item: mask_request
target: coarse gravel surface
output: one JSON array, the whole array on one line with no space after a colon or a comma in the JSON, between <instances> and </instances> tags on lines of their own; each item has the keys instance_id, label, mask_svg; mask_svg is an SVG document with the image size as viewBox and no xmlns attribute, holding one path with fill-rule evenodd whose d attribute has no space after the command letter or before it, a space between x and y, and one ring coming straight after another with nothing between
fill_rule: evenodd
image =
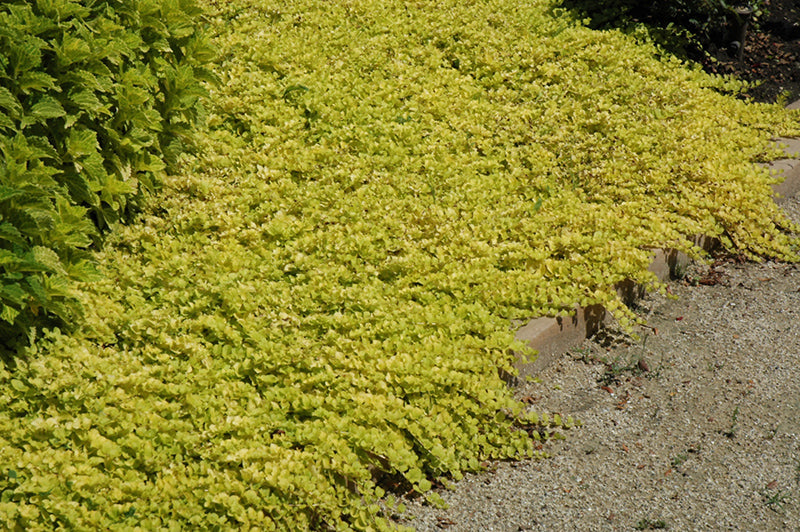
<instances>
[{"instance_id":1,"label":"coarse gravel surface","mask_svg":"<svg viewBox=\"0 0 800 532\"><path fill-rule=\"evenodd\" d=\"M710 264L691 264L682 279L669 282L670 295L648 294L636 308L651 328L639 327L636 338L612 331L587 341L543 370L540 382L520 384L515 392L538 412L557 412L577 416L584 424L566 432L567 439L547 442L550 459L493 463L485 473L468 475L452 489L438 491L450 508L443 510L425 504L421 497L407 502L408 512L403 522L421 531L452 531L685 530L800 530L800 265L772 262L754 263L725 258ZM800 223L800 194L782 201L786 214Z\"/></svg>"}]
</instances>

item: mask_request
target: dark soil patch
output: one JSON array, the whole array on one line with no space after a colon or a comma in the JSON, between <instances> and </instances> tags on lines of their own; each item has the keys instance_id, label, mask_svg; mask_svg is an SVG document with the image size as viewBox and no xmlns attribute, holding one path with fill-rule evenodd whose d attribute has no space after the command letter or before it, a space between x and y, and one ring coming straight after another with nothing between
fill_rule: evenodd
<instances>
[{"instance_id":1,"label":"dark soil patch","mask_svg":"<svg viewBox=\"0 0 800 532\"><path fill-rule=\"evenodd\" d=\"M757 85L746 92L753 100L761 102L774 102L783 97L787 103L800 99L800 0L765 0L764 14L750 25L746 35L741 60L737 56L737 45L735 39L730 42L711 44L708 48L709 55L700 60L705 70L714 73L731 75Z\"/></svg>"}]
</instances>

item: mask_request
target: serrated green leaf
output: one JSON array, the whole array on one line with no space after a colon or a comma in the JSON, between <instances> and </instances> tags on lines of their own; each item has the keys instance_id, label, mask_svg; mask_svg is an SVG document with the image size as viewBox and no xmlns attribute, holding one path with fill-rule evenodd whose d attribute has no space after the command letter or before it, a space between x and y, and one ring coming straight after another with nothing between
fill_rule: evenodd
<instances>
[{"instance_id":1,"label":"serrated green leaf","mask_svg":"<svg viewBox=\"0 0 800 532\"><path fill-rule=\"evenodd\" d=\"M112 174L107 174L107 177L104 179L102 189L102 195L103 199L109 202L125 195L129 195L135 192L136 188L132 182L122 180L117 178Z\"/></svg>"},{"instance_id":2,"label":"serrated green leaf","mask_svg":"<svg viewBox=\"0 0 800 532\"><path fill-rule=\"evenodd\" d=\"M66 140L67 151L70 156L75 159L85 156L96 154L99 147L97 140L97 136L95 132L87 129L82 129L72 128L70 131Z\"/></svg>"},{"instance_id":3,"label":"serrated green leaf","mask_svg":"<svg viewBox=\"0 0 800 532\"><path fill-rule=\"evenodd\" d=\"M29 295L33 297L36 302L41 306L47 305L49 299L47 291L43 285L40 278L40 275L27 275L25 278L25 284L24 286ZM37 271L35 269L28 271Z\"/></svg>"},{"instance_id":4,"label":"serrated green leaf","mask_svg":"<svg viewBox=\"0 0 800 532\"><path fill-rule=\"evenodd\" d=\"M0 202L7 200L14 197L22 195L25 193L23 190L11 187L0 185Z\"/></svg>"},{"instance_id":5,"label":"serrated green leaf","mask_svg":"<svg viewBox=\"0 0 800 532\"><path fill-rule=\"evenodd\" d=\"M27 294L23 288L18 283L12 283L10 284L6 284L0 285L0 298L10 301L15 304L21 304L25 301ZM2 263L2 254L0 254L0 263Z\"/></svg>"},{"instance_id":6,"label":"serrated green leaf","mask_svg":"<svg viewBox=\"0 0 800 532\"><path fill-rule=\"evenodd\" d=\"M70 83L80 88L79 90L93 93L98 92L106 92L112 88L113 84L113 80L108 78L99 78L91 72L84 70L70 72L64 76L64 82Z\"/></svg>"},{"instance_id":7,"label":"serrated green leaf","mask_svg":"<svg viewBox=\"0 0 800 532\"><path fill-rule=\"evenodd\" d=\"M64 120L65 122L64 128L68 130L72 128L80 119L83 113L71 113L67 114Z\"/></svg>"},{"instance_id":8,"label":"serrated green leaf","mask_svg":"<svg viewBox=\"0 0 800 532\"><path fill-rule=\"evenodd\" d=\"M58 63L61 68L66 68L74 64L82 61L88 58L92 52L90 45L84 39L66 32L63 37L62 42L54 47Z\"/></svg>"},{"instance_id":9,"label":"serrated green leaf","mask_svg":"<svg viewBox=\"0 0 800 532\"><path fill-rule=\"evenodd\" d=\"M34 117L41 119L57 118L65 115L66 113L61 104L54 98L50 96L43 96L37 103L33 105L29 111L29 114Z\"/></svg>"},{"instance_id":10,"label":"serrated green leaf","mask_svg":"<svg viewBox=\"0 0 800 532\"><path fill-rule=\"evenodd\" d=\"M0 248L0 265L6 266L10 264L14 264L22 260L20 256L12 250L4 248ZM6 268L7 271L10 268Z\"/></svg>"},{"instance_id":11,"label":"serrated green leaf","mask_svg":"<svg viewBox=\"0 0 800 532\"><path fill-rule=\"evenodd\" d=\"M151 172L156 173L164 171L166 167L165 163L160 159L147 154L146 154L136 159L134 168L136 172ZM126 174L130 174L129 170Z\"/></svg>"},{"instance_id":12,"label":"serrated green leaf","mask_svg":"<svg viewBox=\"0 0 800 532\"><path fill-rule=\"evenodd\" d=\"M70 279L72 279L83 282L88 282L101 281L104 277L97 268L95 264L88 260L82 260L68 264L65 268Z\"/></svg>"},{"instance_id":13,"label":"serrated green leaf","mask_svg":"<svg viewBox=\"0 0 800 532\"><path fill-rule=\"evenodd\" d=\"M22 106L19 102L7 88L0 86L0 108L4 109L11 114L12 117L18 117L22 110Z\"/></svg>"},{"instance_id":14,"label":"serrated green leaf","mask_svg":"<svg viewBox=\"0 0 800 532\"><path fill-rule=\"evenodd\" d=\"M62 174L61 179L69 190L71 196L76 202L94 206L99 206L97 195L83 173L69 170ZM96 184L97 188L99 188L99 184Z\"/></svg>"},{"instance_id":15,"label":"serrated green leaf","mask_svg":"<svg viewBox=\"0 0 800 532\"><path fill-rule=\"evenodd\" d=\"M24 240L18 229L11 224L7 222L2 222L0 225L0 239L19 245L24 245ZM2 194L2 187L0 187L0 197Z\"/></svg>"},{"instance_id":16,"label":"serrated green leaf","mask_svg":"<svg viewBox=\"0 0 800 532\"><path fill-rule=\"evenodd\" d=\"M4 113L0 112L0 127L9 130L14 130L15 126L14 122L9 118L9 116Z\"/></svg>"},{"instance_id":17,"label":"serrated green leaf","mask_svg":"<svg viewBox=\"0 0 800 532\"><path fill-rule=\"evenodd\" d=\"M60 92L60 88L56 83L56 79L46 73L37 71L29 71L20 76L17 81L17 85L20 91L25 94L29 94L33 92L40 92L50 90Z\"/></svg>"},{"instance_id":18,"label":"serrated green leaf","mask_svg":"<svg viewBox=\"0 0 800 532\"><path fill-rule=\"evenodd\" d=\"M27 71L36 69L41 63L41 48L45 44L41 40L33 38L28 38L23 40L12 43L9 49L6 50L7 55L15 76L19 76L23 73Z\"/></svg>"},{"instance_id":19,"label":"serrated green leaf","mask_svg":"<svg viewBox=\"0 0 800 532\"><path fill-rule=\"evenodd\" d=\"M27 136L26 138L28 145L30 156L32 158L41 159L46 158L53 159L59 162L61 160L57 152L46 137L32 136Z\"/></svg>"},{"instance_id":20,"label":"serrated green leaf","mask_svg":"<svg viewBox=\"0 0 800 532\"><path fill-rule=\"evenodd\" d=\"M95 152L81 158L80 161L76 161L75 165L78 170L87 174L92 182L103 182L108 174L103 164L104 162L102 157L99 153ZM102 192L102 187L98 185L92 187L95 192Z\"/></svg>"},{"instance_id":21,"label":"serrated green leaf","mask_svg":"<svg viewBox=\"0 0 800 532\"><path fill-rule=\"evenodd\" d=\"M108 106L102 104L94 92L86 90L82 90L70 94L69 99L78 107L93 114L111 114L108 110Z\"/></svg>"},{"instance_id":22,"label":"serrated green leaf","mask_svg":"<svg viewBox=\"0 0 800 532\"><path fill-rule=\"evenodd\" d=\"M35 209L27 209L26 213L31 220L33 220L37 228L41 231L45 231L53 228L55 223L52 209L45 209L37 208Z\"/></svg>"},{"instance_id":23,"label":"serrated green leaf","mask_svg":"<svg viewBox=\"0 0 800 532\"><path fill-rule=\"evenodd\" d=\"M7 221L14 225L21 233L27 237L40 235L41 231L36 219L27 209L14 209L4 214ZM0 260L2 260L2 255L5 250L0 250Z\"/></svg>"},{"instance_id":24,"label":"serrated green leaf","mask_svg":"<svg viewBox=\"0 0 800 532\"><path fill-rule=\"evenodd\" d=\"M32 254L34 261L40 265L44 266L47 270L61 274L65 274L66 273L59 257L57 253L51 249L41 246L34 246L32 250Z\"/></svg>"}]
</instances>

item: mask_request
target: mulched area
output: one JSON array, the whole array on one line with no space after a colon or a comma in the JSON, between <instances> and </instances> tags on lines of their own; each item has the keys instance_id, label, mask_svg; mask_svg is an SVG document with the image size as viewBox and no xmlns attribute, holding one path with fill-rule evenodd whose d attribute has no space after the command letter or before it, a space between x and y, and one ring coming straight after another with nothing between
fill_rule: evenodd
<instances>
[{"instance_id":1,"label":"mulched area","mask_svg":"<svg viewBox=\"0 0 800 532\"><path fill-rule=\"evenodd\" d=\"M729 75L759 84L748 90L747 95L759 102L776 102L782 95L787 103L800 99L800 0L765 0L764 14L750 25L746 35L742 59L738 60L736 42L711 44L708 49L709 55L700 60L705 70L715 73Z\"/></svg>"}]
</instances>

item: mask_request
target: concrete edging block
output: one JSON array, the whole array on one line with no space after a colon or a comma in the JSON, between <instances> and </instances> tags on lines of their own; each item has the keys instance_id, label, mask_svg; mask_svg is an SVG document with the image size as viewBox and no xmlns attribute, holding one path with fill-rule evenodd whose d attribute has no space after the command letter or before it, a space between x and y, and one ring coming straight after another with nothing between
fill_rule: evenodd
<instances>
[{"instance_id":1,"label":"concrete edging block","mask_svg":"<svg viewBox=\"0 0 800 532\"><path fill-rule=\"evenodd\" d=\"M520 360L515 365L521 377L531 376L543 370L559 356L595 334L603 327L610 315L602 305L598 304L587 307L576 307L575 312L572 316L545 317L535 318L531 320L516 331L516 338L524 342L539 353L534 362L524 363ZM691 259L684 253L674 249L653 251L653 259L648 269L661 281L666 281L690 263ZM615 287L623 302L630 305L645 295L645 290L643 286L630 281L624 281ZM708 251L714 248L718 243L717 239L702 236L694 238L694 244Z\"/></svg>"},{"instance_id":2,"label":"concrete edging block","mask_svg":"<svg viewBox=\"0 0 800 532\"><path fill-rule=\"evenodd\" d=\"M591 306L577 308L573 316L543 317L533 319L516 331L516 338L524 342L539 353L535 361L525 364L520 362L516 364L520 377L534 375L544 369L557 357L599 331L606 317L606 309L600 304Z\"/></svg>"},{"instance_id":3,"label":"concrete edging block","mask_svg":"<svg viewBox=\"0 0 800 532\"><path fill-rule=\"evenodd\" d=\"M773 186L775 201L780 204L800 191L800 139L778 138L775 142L781 145L790 158L780 159L764 165L776 176L783 175L784 181Z\"/></svg>"},{"instance_id":4,"label":"concrete edging block","mask_svg":"<svg viewBox=\"0 0 800 532\"><path fill-rule=\"evenodd\" d=\"M546 317L534 318L521 327L516 332L516 338L524 342L539 353L537 358L532 362L526 363L519 361L515 365L519 372L520 377L532 376L540 372L560 356L596 333L602 328L609 315L604 307L600 304L583 308L578 306L573 316ZM775 201L779 204L800 191L800 139L790 139L780 138L775 140L781 143L789 156L798 159L782 159L766 165L776 173L781 173L785 175L784 181L773 186ZM659 280L664 281L674 277L687 267L691 260L686 254L673 249L655 250L653 259L648 269L656 275ZM644 287L631 281L626 281L616 286L622 300L629 305L645 295ZM694 244L709 252L720 243L713 237L699 236L694 239ZM800 109L800 101L793 103L789 108Z\"/></svg>"}]
</instances>

